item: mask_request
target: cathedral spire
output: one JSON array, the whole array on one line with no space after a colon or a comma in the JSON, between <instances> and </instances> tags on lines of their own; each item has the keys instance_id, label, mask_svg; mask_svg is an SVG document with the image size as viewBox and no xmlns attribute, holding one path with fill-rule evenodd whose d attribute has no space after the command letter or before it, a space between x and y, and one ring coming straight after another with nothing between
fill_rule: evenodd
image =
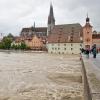
<instances>
[{"instance_id":1,"label":"cathedral spire","mask_svg":"<svg viewBox=\"0 0 100 100\"><path fill-rule=\"evenodd\" d=\"M52 2L50 5L50 10L48 18L48 25L47 32L47 36L50 34L53 29L55 25L55 20L54 16Z\"/></svg>"},{"instance_id":2,"label":"cathedral spire","mask_svg":"<svg viewBox=\"0 0 100 100\"><path fill-rule=\"evenodd\" d=\"M34 25L33 28L35 34L35 20L34 22Z\"/></svg>"},{"instance_id":3,"label":"cathedral spire","mask_svg":"<svg viewBox=\"0 0 100 100\"><path fill-rule=\"evenodd\" d=\"M50 4L50 12L48 18L48 24L50 24L54 23L55 25L55 20L53 10L52 1Z\"/></svg>"}]
</instances>

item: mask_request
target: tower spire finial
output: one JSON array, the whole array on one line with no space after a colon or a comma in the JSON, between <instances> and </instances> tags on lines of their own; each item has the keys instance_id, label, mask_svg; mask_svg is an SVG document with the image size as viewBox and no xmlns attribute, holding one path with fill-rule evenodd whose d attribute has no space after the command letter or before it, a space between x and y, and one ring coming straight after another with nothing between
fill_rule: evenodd
<instances>
[{"instance_id":1,"label":"tower spire finial","mask_svg":"<svg viewBox=\"0 0 100 100\"><path fill-rule=\"evenodd\" d=\"M52 1L50 1L50 7L52 5Z\"/></svg>"},{"instance_id":2,"label":"tower spire finial","mask_svg":"<svg viewBox=\"0 0 100 100\"><path fill-rule=\"evenodd\" d=\"M35 20L34 22L34 29L35 27Z\"/></svg>"},{"instance_id":3,"label":"tower spire finial","mask_svg":"<svg viewBox=\"0 0 100 100\"><path fill-rule=\"evenodd\" d=\"M52 7L52 0L50 0L50 4Z\"/></svg>"},{"instance_id":4,"label":"tower spire finial","mask_svg":"<svg viewBox=\"0 0 100 100\"><path fill-rule=\"evenodd\" d=\"M34 27L33 25L34 29L34 33L35 31L35 20L34 23Z\"/></svg>"},{"instance_id":5,"label":"tower spire finial","mask_svg":"<svg viewBox=\"0 0 100 100\"><path fill-rule=\"evenodd\" d=\"M87 14L86 23L89 23L90 19L88 16L88 12Z\"/></svg>"},{"instance_id":6,"label":"tower spire finial","mask_svg":"<svg viewBox=\"0 0 100 100\"><path fill-rule=\"evenodd\" d=\"M88 11L87 13L87 19L88 17Z\"/></svg>"}]
</instances>

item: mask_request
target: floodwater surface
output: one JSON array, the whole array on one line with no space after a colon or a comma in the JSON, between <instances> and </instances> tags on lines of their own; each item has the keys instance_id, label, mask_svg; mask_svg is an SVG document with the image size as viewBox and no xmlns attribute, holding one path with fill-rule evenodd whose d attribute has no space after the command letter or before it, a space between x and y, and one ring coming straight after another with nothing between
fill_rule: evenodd
<instances>
[{"instance_id":1,"label":"floodwater surface","mask_svg":"<svg viewBox=\"0 0 100 100\"><path fill-rule=\"evenodd\" d=\"M83 89L82 78L81 67L81 63L79 59L79 56L75 55L52 55L45 53L16 53L4 52L0 52L0 100L83 100Z\"/></svg>"}]
</instances>

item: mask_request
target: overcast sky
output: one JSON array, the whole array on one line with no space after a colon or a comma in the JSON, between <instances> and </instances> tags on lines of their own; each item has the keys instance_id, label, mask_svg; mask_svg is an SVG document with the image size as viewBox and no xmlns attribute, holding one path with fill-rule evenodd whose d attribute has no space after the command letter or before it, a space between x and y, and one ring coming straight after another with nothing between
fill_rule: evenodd
<instances>
[{"instance_id":1,"label":"overcast sky","mask_svg":"<svg viewBox=\"0 0 100 100\"><path fill-rule=\"evenodd\" d=\"M47 22L50 6L50 4L51 0L0 0L0 33L5 33L5 34L9 33L13 33L14 35L18 35L23 27L31 27L33 25L35 20L36 26L47 26ZM77 23L81 23L79 24L84 25L85 23L85 19L88 12L88 14L91 20L91 23L95 30L100 31L100 0L52 0L52 2L54 9L54 14L56 22L56 24L60 24Z\"/></svg>"}]
</instances>

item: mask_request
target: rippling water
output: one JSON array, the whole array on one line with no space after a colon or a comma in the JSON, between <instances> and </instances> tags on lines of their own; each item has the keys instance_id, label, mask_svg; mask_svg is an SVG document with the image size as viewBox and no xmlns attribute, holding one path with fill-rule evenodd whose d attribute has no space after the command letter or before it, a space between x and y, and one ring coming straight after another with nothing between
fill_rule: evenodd
<instances>
[{"instance_id":1,"label":"rippling water","mask_svg":"<svg viewBox=\"0 0 100 100\"><path fill-rule=\"evenodd\" d=\"M4 52L0 52L0 100L71 100L70 97L73 100L81 100L83 95L83 87L81 79L82 78L81 73L81 64L78 56L74 56L66 55L67 56L59 55L52 55L45 53L16 53Z\"/></svg>"}]
</instances>

